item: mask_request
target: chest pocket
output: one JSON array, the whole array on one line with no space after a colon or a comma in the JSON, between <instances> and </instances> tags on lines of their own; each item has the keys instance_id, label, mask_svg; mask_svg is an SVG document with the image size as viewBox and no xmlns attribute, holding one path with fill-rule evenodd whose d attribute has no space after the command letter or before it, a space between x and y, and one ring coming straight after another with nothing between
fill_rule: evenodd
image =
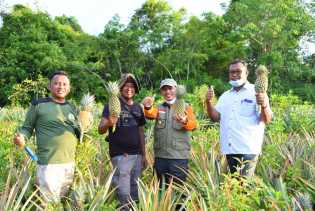
<instances>
[{"instance_id":1,"label":"chest pocket","mask_svg":"<svg viewBox=\"0 0 315 211\"><path fill-rule=\"evenodd\" d=\"M158 117L156 123L156 128L160 129L164 129L166 126L166 113L164 112L159 112Z\"/></svg>"},{"instance_id":2,"label":"chest pocket","mask_svg":"<svg viewBox=\"0 0 315 211\"><path fill-rule=\"evenodd\" d=\"M256 108L256 101L252 99L243 99L241 102L240 110L239 112L241 116L246 117L250 117L255 114Z\"/></svg>"}]
</instances>

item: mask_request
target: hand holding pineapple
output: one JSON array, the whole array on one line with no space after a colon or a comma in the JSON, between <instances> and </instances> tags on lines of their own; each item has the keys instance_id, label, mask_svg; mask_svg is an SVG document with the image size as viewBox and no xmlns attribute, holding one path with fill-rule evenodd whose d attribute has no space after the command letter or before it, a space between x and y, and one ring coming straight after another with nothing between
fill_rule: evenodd
<instances>
[{"instance_id":1,"label":"hand holding pineapple","mask_svg":"<svg viewBox=\"0 0 315 211\"><path fill-rule=\"evenodd\" d=\"M268 101L268 97L266 93L256 93L256 100L257 104L263 107L264 108L268 105L269 99Z\"/></svg>"},{"instance_id":2,"label":"hand holding pineapple","mask_svg":"<svg viewBox=\"0 0 315 211\"><path fill-rule=\"evenodd\" d=\"M180 123L185 125L186 123L187 125L188 119L188 118L185 112L185 115L175 114L175 119Z\"/></svg>"},{"instance_id":3,"label":"hand holding pineapple","mask_svg":"<svg viewBox=\"0 0 315 211\"><path fill-rule=\"evenodd\" d=\"M118 120L118 117L114 116L109 116L107 120L106 126L107 125L108 127L112 127L115 126Z\"/></svg>"}]
</instances>

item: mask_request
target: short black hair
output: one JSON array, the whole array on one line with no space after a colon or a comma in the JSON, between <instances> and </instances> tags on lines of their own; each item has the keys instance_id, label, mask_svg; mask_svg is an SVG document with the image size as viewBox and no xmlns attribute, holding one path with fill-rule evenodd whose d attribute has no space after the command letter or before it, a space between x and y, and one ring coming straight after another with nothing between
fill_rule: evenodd
<instances>
[{"instance_id":1,"label":"short black hair","mask_svg":"<svg viewBox=\"0 0 315 211\"><path fill-rule=\"evenodd\" d=\"M229 62L229 67L232 65L240 63L243 64L247 69L247 62L245 60L239 59L234 59L230 64Z\"/></svg>"},{"instance_id":2,"label":"short black hair","mask_svg":"<svg viewBox=\"0 0 315 211\"><path fill-rule=\"evenodd\" d=\"M49 80L51 82L53 78L57 75L61 75L66 76L69 80L69 76L67 72L63 71L58 71L54 72L54 73L50 75Z\"/></svg>"}]
</instances>

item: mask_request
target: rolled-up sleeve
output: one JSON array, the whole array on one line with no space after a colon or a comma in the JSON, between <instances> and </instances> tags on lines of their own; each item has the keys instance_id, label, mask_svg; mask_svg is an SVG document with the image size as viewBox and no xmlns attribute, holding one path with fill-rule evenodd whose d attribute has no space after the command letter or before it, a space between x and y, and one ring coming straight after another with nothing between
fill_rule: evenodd
<instances>
[{"instance_id":1,"label":"rolled-up sleeve","mask_svg":"<svg viewBox=\"0 0 315 211\"><path fill-rule=\"evenodd\" d=\"M21 128L17 129L19 130L17 131L23 135L28 139L32 136L35 127L36 121L36 117L37 113L36 110L36 106L32 104L27 112L25 120Z\"/></svg>"}]
</instances>

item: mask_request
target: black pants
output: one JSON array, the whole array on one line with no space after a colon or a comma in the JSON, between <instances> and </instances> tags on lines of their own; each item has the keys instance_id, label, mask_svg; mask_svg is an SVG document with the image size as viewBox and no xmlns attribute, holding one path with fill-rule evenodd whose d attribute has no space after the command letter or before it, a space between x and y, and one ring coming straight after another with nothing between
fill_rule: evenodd
<instances>
[{"instance_id":1,"label":"black pants","mask_svg":"<svg viewBox=\"0 0 315 211\"><path fill-rule=\"evenodd\" d=\"M227 154L226 157L228 164L229 169L232 174L238 171L239 170L241 175L244 176L253 176L254 174L255 169L257 161L258 155L254 154Z\"/></svg>"},{"instance_id":2,"label":"black pants","mask_svg":"<svg viewBox=\"0 0 315 211\"><path fill-rule=\"evenodd\" d=\"M186 181L188 169L188 159L173 159L159 158L155 158L154 168L161 185L162 182L163 176L167 185L168 185L173 177L173 181L180 184L184 181Z\"/></svg>"}]
</instances>

